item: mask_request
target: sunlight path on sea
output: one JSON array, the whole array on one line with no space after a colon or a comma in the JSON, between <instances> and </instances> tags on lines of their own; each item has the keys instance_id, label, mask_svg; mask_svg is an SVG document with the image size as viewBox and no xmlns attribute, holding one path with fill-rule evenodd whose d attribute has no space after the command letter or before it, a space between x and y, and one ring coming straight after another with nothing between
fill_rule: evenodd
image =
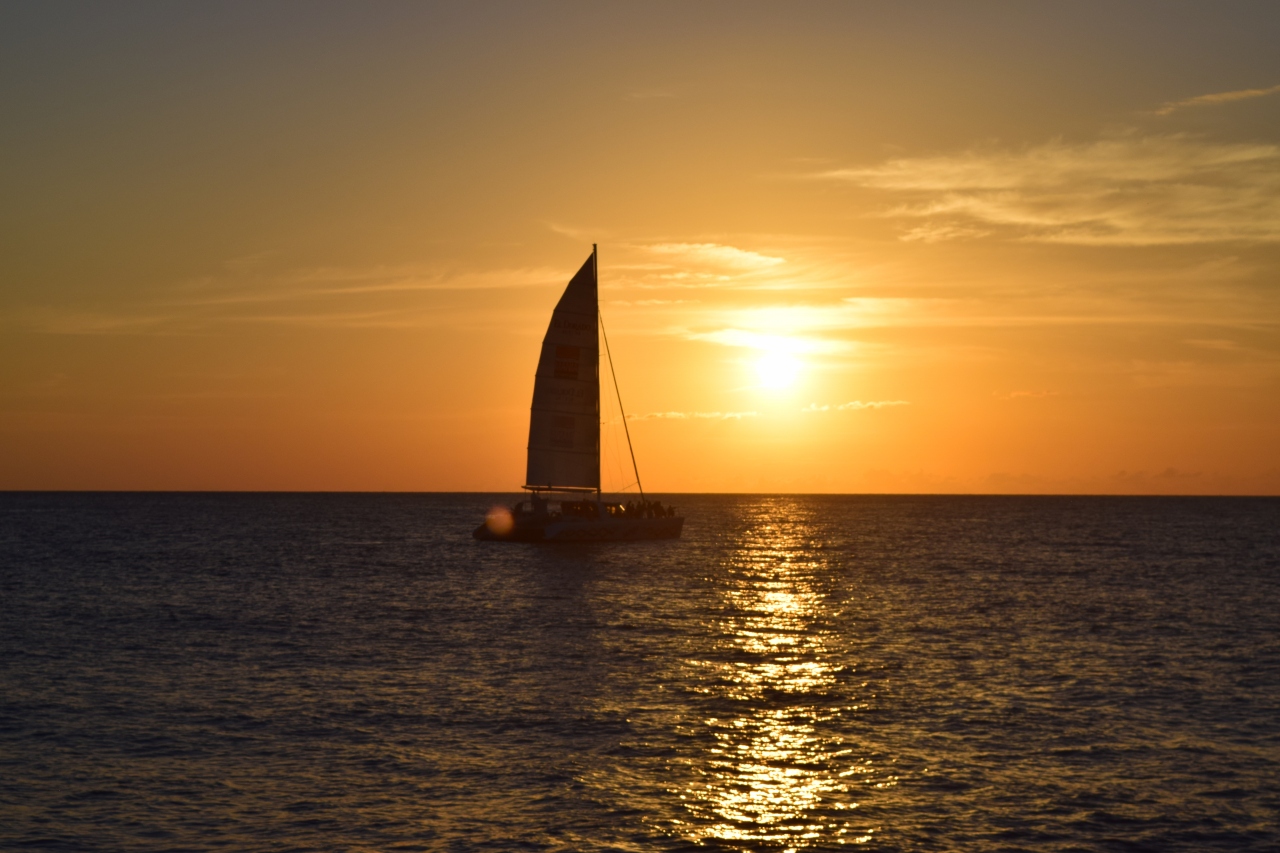
<instances>
[{"instance_id":1,"label":"sunlight path on sea","mask_svg":"<svg viewBox=\"0 0 1280 853\"><path fill-rule=\"evenodd\" d=\"M874 836L855 819L858 777L870 772L855 746L831 736L833 718L857 710L841 702L840 676L848 673L829 642L838 613L824 588L823 577L829 567L817 547L811 509L799 505L759 507L738 546L720 568L722 607L707 655L685 660L686 677L706 700L707 715L699 722L712 737L693 764L701 770L676 793L689 811L688 837L702 844L710 841L801 848L816 843L864 843Z\"/></svg>"}]
</instances>

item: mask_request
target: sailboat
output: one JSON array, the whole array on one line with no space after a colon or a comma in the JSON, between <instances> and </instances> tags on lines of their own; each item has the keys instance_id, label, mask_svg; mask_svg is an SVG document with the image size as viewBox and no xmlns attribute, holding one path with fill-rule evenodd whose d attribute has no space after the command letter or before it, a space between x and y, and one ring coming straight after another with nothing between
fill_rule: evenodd
<instances>
[{"instance_id":1,"label":"sailboat","mask_svg":"<svg viewBox=\"0 0 1280 853\"><path fill-rule=\"evenodd\" d=\"M554 310L543 342L536 372L530 419L525 485L530 499L492 510L473 534L476 539L496 541L613 541L679 538L684 520L674 509L644 497L598 302L598 250L593 243L593 252L568 284ZM601 493L600 345L603 340L639 492L640 502L605 501Z\"/></svg>"}]
</instances>

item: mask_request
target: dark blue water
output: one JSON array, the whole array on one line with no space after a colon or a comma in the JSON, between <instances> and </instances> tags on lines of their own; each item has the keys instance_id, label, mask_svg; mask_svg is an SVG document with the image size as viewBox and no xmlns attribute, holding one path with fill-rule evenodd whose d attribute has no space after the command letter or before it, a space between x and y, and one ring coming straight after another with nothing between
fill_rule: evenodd
<instances>
[{"instance_id":1,"label":"dark blue water","mask_svg":"<svg viewBox=\"0 0 1280 853\"><path fill-rule=\"evenodd\" d=\"M1268 499L659 496L689 516L682 541L569 546L475 543L469 534L496 498L476 495L40 495L0 494L0 848L7 850L759 850L763 849L1235 851L1280 849L1280 501Z\"/></svg>"}]
</instances>

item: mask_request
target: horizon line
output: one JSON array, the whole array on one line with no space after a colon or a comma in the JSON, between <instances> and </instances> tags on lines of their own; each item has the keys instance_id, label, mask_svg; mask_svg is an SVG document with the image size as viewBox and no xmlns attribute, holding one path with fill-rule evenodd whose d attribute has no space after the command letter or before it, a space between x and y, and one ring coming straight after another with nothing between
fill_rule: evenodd
<instances>
[{"instance_id":1,"label":"horizon line","mask_svg":"<svg viewBox=\"0 0 1280 853\"><path fill-rule=\"evenodd\" d=\"M807 492L765 491L650 491L649 495L680 495L698 497L744 496L749 497L968 497L1123 498L1280 498L1280 493L1184 493L1138 492ZM0 495L68 495L72 494L133 495L523 495L521 491L489 490L377 490L233 489L56 489L0 489ZM638 493L613 492L605 494L639 497Z\"/></svg>"}]
</instances>

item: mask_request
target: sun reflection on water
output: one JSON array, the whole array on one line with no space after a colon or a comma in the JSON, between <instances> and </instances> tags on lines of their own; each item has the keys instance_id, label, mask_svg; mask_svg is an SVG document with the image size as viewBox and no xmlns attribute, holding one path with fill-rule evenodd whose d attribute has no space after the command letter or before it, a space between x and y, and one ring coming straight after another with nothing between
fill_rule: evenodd
<instances>
[{"instance_id":1,"label":"sun reflection on water","mask_svg":"<svg viewBox=\"0 0 1280 853\"><path fill-rule=\"evenodd\" d=\"M713 738L701 761L701 773L679 793L692 818L684 830L699 843L718 841L794 849L823 844L856 844L871 841L874 830L855 818L859 777L869 780L873 768L826 726L834 717L855 710L838 688L842 666L828 645L830 608L821 580L827 564L806 544L813 540L803 518L787 524L761 523L726 565L731 580L725 590L720 632L707 660L691 660L694 687L717 707L729 709L701 721Z\"/></svg>"}]
</instances>

